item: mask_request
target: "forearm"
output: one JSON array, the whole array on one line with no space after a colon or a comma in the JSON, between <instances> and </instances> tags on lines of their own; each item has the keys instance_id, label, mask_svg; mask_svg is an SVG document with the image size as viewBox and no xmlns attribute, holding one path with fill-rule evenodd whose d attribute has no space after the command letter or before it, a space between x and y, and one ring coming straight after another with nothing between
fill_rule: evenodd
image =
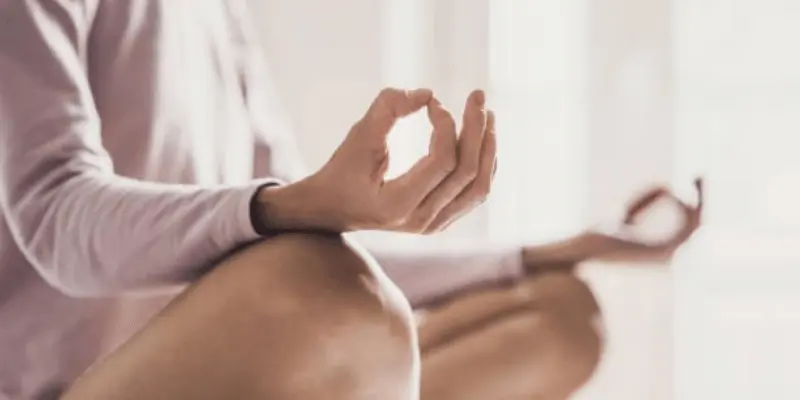
<instances>
[{"instance_id":1,"label":"forearm","mask_svg":"<svg viewBox=\"0 0 800 400\"><path fill-rule=\"evenodd\" d=\"M583 232L577 235L564 239L544 244L528 246L524 247L522 251L524 264L529 268L540 269L544 269L573 266L594 256L598 253L596 235L590 232Z\"/></svg>"},{"instance_id":2,"label":"forearm","mask_svg":"<svg viewBox=\"0 0 800 400\"><path fill-rule=\"evenodd\" d=\"M525 275L550 271L559 272L570 272L581 262L592 260L603 261L662 261L663 253L652 247L597 231L588 230L575 236L541 245L520 247L514 246L496 246L464 242L453 245L432 247L409 246L402 248L389 249L384 246L366 245L386 273L400 288L415 307L421 307L448 299L460 293L498 285L517 279Z\"/></svg>"},{"instance_id":3,"label":"forearm","mask_svg":"<svg viewBox=\"0 0 800 400\"><path fill-rule=\"evenodd\" d=\"M658 246L651 246L613 235L593 230L588 230L570 238L541 245L528 246L523 249L523 262L527 268L535 270L558 270L571 269L580 263L586 261L663 261L666 252L660 251Z\"/></svg>"},{"instance_id":4,"label":"forearm","mask_svg":"<svg viewBox=\"0 0 800 400\"><path fill-rule=\"evenodd\" d=\"M444 246L407 246L403 248L389 248L371 243L367 240L366 246L388 275L409 299L416 309L441 302L463 293L503 284L529 274L548 271L570 271L580 262L592 259L607 259L634 255L636 248L591 230L566 239L536 246L495 246L472 242L465 242Z\"/></svg>"},{"instance_id":5,"label":"forearm","mask_svg":"<svg viewBox=\"0 0 800 400\"><path fill-rule=\"evenodd\" d=\"M385 272L398 286L415 308L424 307L436 303L460 293L498 285L503 282L519 278L523 273L521 248L514 246L477 246L473 243L461 243L447 246L412 247L388 249L383 246L366 246L382 267Z\"/></svg>"},{"instance_id":6,"label":"forearm","mask_svg":"<svg viewBox=\"0 0 800 400\"><path fill-rule=\"evenodd\" d=\"M186 282L208 265L240 244L257 238L250 221L248 204L257 186L204 188L196 186L158 184L123 178L114 174L114 166L103 144L100 119L85 64L97 1L9 1L0 5L0 126L0 215L12 234L16 246L43 278L66 294L77 296L105 296L127 291Z\"/></svg>"},{"instance_id":7,"label":"forearm","mask_svg":"<svg viewBox=\"0 0 800 400\"><path fill-rule=\"evenodd\" d=\"M126 179L105 173L86 172L72 177L64 177L63 183L51 189L41 182L54 182L60 178L41 179L17 201L8 197L2 198L2 204L14 237L28 259L51 284L67 294L83 297L115 295L123 292L146 290L190 282L212 263L238 246L258 237L250 224L248 203L257 186L208 188L152 184Z\"/></svg>"}]
</instances>

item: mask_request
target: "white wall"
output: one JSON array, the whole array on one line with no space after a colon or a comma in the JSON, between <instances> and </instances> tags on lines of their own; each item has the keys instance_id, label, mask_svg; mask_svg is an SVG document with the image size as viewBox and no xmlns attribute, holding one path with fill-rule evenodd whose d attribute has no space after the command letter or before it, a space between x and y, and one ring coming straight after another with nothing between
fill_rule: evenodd
<instances>
[{"instance_id":1,"label":"white wall","mask_svg":"<svg viewBox=\"0 0 800 400\"><path fill-rule=\"evenodd\" d=\"M341 141L352 124L361 116L380 89L388 85L405 88L422 87L432 88L458 119L468 92L475 88L486 88L488 81L488 22L485 18L488 0L340 0L335 2L326 0L250 0L272 72L305 161L312 170L322 165ZM407 121L401 122L391 137L392 159L389 174L404 170L426 151L429 135L424 114ZM445 234L436 236L436 240L457 236L462 232L486 232L487 212L484 208L462 219Z\"/></svg>"},{"instance_id":2,"label":"white wall","mask_svg":"<svg viewBox=\"0 0 800 400\"><path fill-rule=\"evenodd\" d=\"M470 88L489 86L488 0L251 0L274 77L308 165L316 168L324 162L381 87L388 83L404 86L429 85L455 112ZM644 29L630 21L660 21L665 1L651 0L635 7L623 0L603 0L601 4L614 9L615 13L604 13L600 4L586 11L593 13L589 46L594 49L586 60L606 67L592 69L597 84L585 89L593 103L575 105L590 110L588 134L598 140L588 140L594 155L582 168L586 168L590 182L586 191L593 200L587 212L594 219L601 219L625 201L631 192L656 177L667 178L671 170L668 153L658 153L672 144L662 139L669 137L670 94L661 87L647 84L669 80L669 71L655 67L669 50L669 20L650 25L634 44L618 38ZM579 399L671 399L671 321L668 273L633 273L599 268L587 274L606 310L612 340L601 370ZM517 68L525 68L516 59L530 57L532 65L542 66L538 56L556 58L564 51L546 43L555 39L542 37L529 49L530 43L517 42L513 48L523 52L511 61ZM560 142L549 136L540 121L504 128L503 135L537 134L545 150ZM525 166L539 168L556 159L538 150L530 165L517 154L504 167ZM508 222L521 216L505 218L495 210L491 220L486 213L470 216L475 224L498 221L505 232ZM397 135L413 153L419 149L424 129L418 133L400 131ZM602 107L608 99L636 106L636 119L619 108ZM536 201L543 213L551 212L554 204L543 204L540 193L519 199L523 202ZM648 149L639 156L656 153L665 157L643 161L624 148ZM537 184L559 179L559 173L545 167ZM559 96L539 90L534 95L542 102L554 102ZM544 1L531 10L543 18L551 7ZM539 192L559 185L549 186L513 181L511 186L523 183ZM539 225L547 216L530 211L532 224ZM496 208L524 212L501 201ZM506 198L521 195L513 190L502 193ZM641 54L641 48L656 48L661 51ZM629 17L622 22L612 21L615 14ZM631 162L648 165L631 171ZM554 68L562 68L559 59L551 59ZM526 129L529 124L534 132L518 132L513 130ZM636 78L632 84L623 77L632 75ZM575 10L584 10L583 5L575 3ZM508 144L529 143L515 139ZM508 0L508 7L520 5ZM530 179L530 171L520 178ZM546 117L536 113L534 119ZM489 230L467 230L473 233Z\"/></svg>"},{"instance_id":3,"label":"white wall","mask_svg":"<svg viewBox=\"0 0 800 400\"><path fill-rule=\"evenodd\" d=\"M668 272L589 268L586 275L604 305L610 333L609 349L598 373L579 399L664 399L753 398L753 388L782 388L783 394L771 398L798 398L795 375L799 351L794 339L798 330L796 260L764 260L764 255L794 254L795 239L778 249L754 242L750 236L737 243L715 242L707 235L695 238L692 250ZM761 65L745 82L788 76L795 59L790 51L797 13L789 12L790 0L759 2L736 1L736 8L724 1L620 0L535 0L491 0L496 12L503 4L512 12L529 9L539 18L556 18L554 25L563 26L557 11L565 3L573 4L570 18L586 18L586 75L585 102L587 145L583 202L587 219L594 223L619 208L632 192L655 180L670 181L675 169L684 180L695 166L680 166L688 148L674 137L674 83L687 77L673 76L673 54L684 55L677 63L679 74L691 62L712 78L721 71L734 72ZM432 85L453 106L469 88L486 85L486 25L481 18L490 0L251 0L272 70L309 166L320 166L385 82ZM491 218L503 232L529 203L549 212L551 203L542 208L541 194L561 187L544 180L555 172L551 165L531 187L538 192L528 199L502 194L508 200L522 199L520 208L501 201ZM707 218L727 205L726 219L742 208L737 198L757 186L739 184L741 173L751 170L749 165L709 180L711 188L730 185L718 202L709 201ZM532 68L550 65L560 69L558 40L545 32L520 45L534 50L516 57L529 60ZM756 115L788 126L780 132L790 132L797 100L778 93L765 97L781 103L777 114ZM701 112L690 135L702 135L705 129L718 130L720 137L730 137L728 126ZM543 128L541 102L553 102L538 90L529 102L539 110L532 127ZM548 130L536 129L531 132L499 132L504 135L532 134L549 150L557 140L543 136ZM397 37L404 23L421 23L424 36ZM705 167L710 147L699 146L692 136L693 155ZM697 249L726 254L726 259L693 256ZM749 37L759 30L773 36L770 40L730 37L734 33ZM755 141L763 152L775 153L775 141ZM757 16L766 29L739 29ZM414 18L413 8L432 11L433 18ZM734 126L749 119L732 112L727 124ZM715 63L703 54L730 51ZM532 164L542 165L548 154L528 157ZM530 211L531 220L547 221L547 215ZM387 24L387 9L401 18ZM767 352L757 339L768 333ZM529 66L514 59L513 65L520 70ZM579 113L571 108L566 116L573 120ZM761 3L770 4L776 9L767 13ZM781 219L789 208L777 207ZM738 135L747 139L749 125ZM777 364L785 373L771 374ZM744 96L748 108L757 103ZM740 287L760 286L745 293ZM764 107L775 108L773 102L763 101ZM399 65L397 60L410 60L411 64ZM740 14L734 25L730 14ZM523 178L530 179L533 165ZM752 172L760 181L764 174ZM548 42L555 49L546 53Z\"/></svg>"},{"instance_id":4,"label":"white wall","mask_svg":"<svg viewBox=\"0 0 800 400\"><path fill-rule=\"evenodd\" d=\"M372 98L382 86L382 2L371 0L303 0L281 1L251 0L269 63L304 156L309 166L313 168L320 166L340 142L351 125L366 108Z\"/></svg>"},{"instance_id":5,"label":"white wall","mask_svg":"<svg viewBox=\"0 0 800 400\"><path fill-rule=\"evenodd\" d=\"M629 200L631 194L658 181L668 183L673 180L673 162L675 158L673 120L672 22L671 2L663 0L596 0L589 2L589 84L590 108L588 124L589 153L588 196L592 203L588 209L590 221L599 220ZM691 181L687 179L682 185L689 186Z\"/></svg>"}]
</instances>

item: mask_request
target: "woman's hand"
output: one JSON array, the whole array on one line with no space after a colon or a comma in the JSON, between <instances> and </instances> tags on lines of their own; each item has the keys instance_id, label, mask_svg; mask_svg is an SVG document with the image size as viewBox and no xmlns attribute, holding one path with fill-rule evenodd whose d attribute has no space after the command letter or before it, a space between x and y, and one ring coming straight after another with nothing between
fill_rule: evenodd
<instances>
[{"instance_id":1,"label":"woman's hand","mask_svg":"<svg viewBox=\"0 0 800 400\"><path fill-rule=\"evenodd\" d=\"M627 239L638 243L656 252L671 256L674 251L688 240L700 226L704 200L703 178L697 178L694 182L696 194L696 199L693 204L685 201L678 197L666 187L654 187L636 198L627 208L622 224L623 229L635 226L639 218L643 214L658 201L666 199L679 210L682 220L682 225L669 237L663 240L655 242L648 242L632 236Z\"/></svg>"},{"instance_id":2,"label":"woman's hand","mask_svg":"<svg viewBox=\"0 0 800 400\"><path fill-rule=\"evenodd\" d=\"M362 119L356 122L334 155L318 172L295 184L264 189L258 196L265 225L280 229L319 229L338 232L361 230L387 230L417 233L430 233L440 231L483 201L489 193L495 165L496 145L493 114L485 109L484 92L477 90L471 93L466 103L460 134L456 132L456 124L452 116L436 99L429 89L411 90L385 89L376 98ZM388 181L384 177L389 164L387 137L396 121L418 111L425 107L433 128L428 154L414 164L408 172Z\"/></svg>"},{"instance_id":3,"label":"woman's hand","mask_svg":"<svg viewBox=\"0 0 800 400\"><path fill-rule=\"evenodd\" d=\"M591 230L576 236L548 244L524 247L522 251L523 263L527 274L533 274L548 270L559 271L570 271L581 262L589 260L618 261L667 261L673 256L674 252L690 238L700 226L703 207L703 180L699 177L694 183L697 197L696 202L692 204L681 199L665 187L655 187L634 198L628 207L622 222L619 227L610 232ZM636 225L642 215L658 201L665 199L678 208L682 217L682 226L666 239L654 241L647 240L634 233L632 228Z\"/></svg>"},{"instance_id":4,"label":"woman's hand","mask_svg":"<svg viewBox=\"0 0 800 400\"><path fill-rule=\"evenodd\" d=\"M694 182L696 194L696 200L692 203L683 200L666 187L655 187L638 196L629 204L620 227L614 232L592 232L585 234L583 240L587 249L585 259L617 260L628 261L636 260L665 262L671 259L677 249L685 243L696 231L700 227L704 201L703 178L697 178ZM678 209L682 220L681 226L666 238L659 240L650 240L635 232L635 227L641 217L659 200L665 200Z\"/></svg>"}]
</instances>

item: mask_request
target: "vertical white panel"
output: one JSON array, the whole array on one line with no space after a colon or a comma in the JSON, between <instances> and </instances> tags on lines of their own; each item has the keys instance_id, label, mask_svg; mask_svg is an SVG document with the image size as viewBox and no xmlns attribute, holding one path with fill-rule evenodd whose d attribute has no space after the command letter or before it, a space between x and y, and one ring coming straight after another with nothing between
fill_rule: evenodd
<instances>
[{"instance_id":1,"label":"vertical white panel","mask_svg":"<svg viewBox=\"0 0 800 400\"><path fill-rule=\"evenodd\" d=\"M382 84L382 51L383 47L382 2L371 0L341 0L334 2L326 0L249 0L257 13L256 22L277 87L289 113L288 117L305 158L311 168L319 168L341 142L349 128L362 113Z\"/></svg>"},{"instance_id":2,"label":"vertical white panel","mask_svg":"<svg viewBox=\"0 0 800 400\"><path fill-rule=\"evenodd\" d=\"M428 86L432 60L430 50L432 46L432 13L424 0L384 0L382 62L384 85L405 89L411 89ZM420 157L426 153L430 136L430 126L424 111L398 122L389 140L391 158L388 174L391 178L405 171Z\"/></svg>"},{"instance_id":3,"label":"vertical white panel","mask_svg":"<svg viewBox=\"0 0 800 400\"><path fill-rule=\"evenodd\" d=\"M742 1L701 0L697 1L676 0L676 62L679 89L678 118L681 147L679 173L686 174L693 170L705 170L709 176L708 224L774 234L800 234L800 158L796 155L800 144L800 116L800 45L796 42L800 34L800 3L788 0Z\"/></svg>"},{"instance_id":4,"label":"vertical white panel","mask_svg":"<svg viewBox=\"0 0 800 400\"><path fill-rule=\"evenodd\" d=\"M589 160L589 199L592 205L589 211L591 218L595 220L608 216L609 212L619 211L634 193L655 182L670 182L672 177L674 154L672 44L671 4L669 0L597 0L591 2L589 39L590 59L590 114L588 122L590 155Z\"/></svg>"},{"instance_id":5,"label":"vertical white panel","mask_svg":"<svg viewBox=\"0 0 800 400\"><path fill-rule=\"evenodd\" d=\"M585 222L582 214L585 203L586 152L585 119L587 114L586 91L586 2L579 0L549 1L540 0L495 0L490 5L490 95L498 117L499 162L491 208L491 235L501 240L537 241L550 239L578 229Z\"/></svg>"},{"instance_id":6,"label":"vertical white panel","mask_svg":"<svg viewBox=\"0 0 800 400\"><path fill-rule=\"evenodd\" d=\"M796 38L800 37L800 3L790 0L675 0L675 10L678 154L676 158L677 175L685 176L701 169L708 177L706 220L708 232L699 243L704 255L676 270L676 365L678 398L696 400L712 398L741 399L766 398L779 400L800 398L800 385L797 380L800 327L800 274L796 249L800 232L800 162L796 152L800 145L800 53Z\"/></svg>"}]
</instances>

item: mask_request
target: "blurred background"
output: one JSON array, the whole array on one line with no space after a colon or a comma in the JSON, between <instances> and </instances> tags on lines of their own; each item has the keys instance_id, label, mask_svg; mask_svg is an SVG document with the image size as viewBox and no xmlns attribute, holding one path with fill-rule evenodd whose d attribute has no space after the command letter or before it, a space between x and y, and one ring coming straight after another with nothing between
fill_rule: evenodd
<instances>
[{"instance_id":1,"label":"blurred background","mask_svg":"<svg viewBox=\"0 0 800 400\"><path fill-rule=\"evenodd\" d=\"M670 266L588 264L581 272L594 287L605 310L609 332L608 351L598 374L580 395L579 399L800 399L800 292L800 120L800 1L783 0L252 0L274 82L276 112L296 134L309 167L320 167L382 86L431 87L458 117L469 90L484 87L498 116L499 168L491 201L447 233L424 239L426 244L475 240L508 243L535 243L558 238L593 224L614 222L631 195L655 183L668 183L689 196L693 176L706 176L707 202L704 227ZM414 117L400 124L392 135L392 172L402 171L426 150L429 130L425 117ZM372 240L415 244L418 238L384 235Z\"/></svg>"}]
</instances>

